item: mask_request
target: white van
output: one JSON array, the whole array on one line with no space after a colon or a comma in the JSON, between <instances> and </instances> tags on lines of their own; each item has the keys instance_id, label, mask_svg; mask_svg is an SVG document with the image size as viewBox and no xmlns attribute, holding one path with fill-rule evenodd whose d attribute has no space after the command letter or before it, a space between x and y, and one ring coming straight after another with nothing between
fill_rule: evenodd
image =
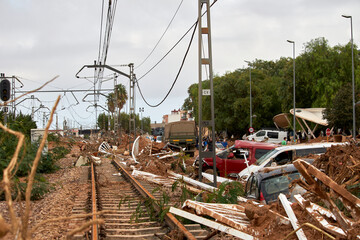
<instances>
[{"instance_id":1,"label":"white van","mask_svg":"<svg viewBox=\"0 0 360 240\"><path fill-rule=\"evenodd\" d=\"M327 149L334 145L343 145L347 143L328 142L326 143L318 143L304 144L288 145L275 148L270 151L258 159L257 162L242 170L238 175L240 180L247 180L251 173L259 170L265 167L284 165L285 164L290 163L297 157L301 157L306 156L310 154L317 154L319 155L325 153Z\"/></svg>"},{"instance_id":2,"label":"white van","mask_svg":"<svg viewBox=\"0 0 360 240\"><path fill-rule=\"evenodd\" d=\"M263 129L251 135L247 136L247 140L260 142L265 141L271 143L280 143L285 139L283 138L287 138L287 131L275 130L269 130Z\"/></svg>"}]
</instances>

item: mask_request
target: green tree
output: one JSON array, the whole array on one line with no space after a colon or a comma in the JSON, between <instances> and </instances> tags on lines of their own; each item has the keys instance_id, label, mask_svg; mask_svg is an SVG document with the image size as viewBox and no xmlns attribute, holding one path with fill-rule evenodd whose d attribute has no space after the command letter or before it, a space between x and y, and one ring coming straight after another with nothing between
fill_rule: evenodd
<instances>
[{"instance_id":1,"label":"green tree","mask_svg":"<svg viewBox=\"0 0 360 240\"><path fill-rule=\"evenodd\" d=\"M100 129L104 130L108 130L109 124L109 116L107 114L103 113L102 113L98 115L97 124Z\"/></svg>"},{"instance_id":2,"label":"green tree","mask_svg":"<svg viewBox=\"0 0 360 240\"><path fill-rule=\"evenodd\" d=\"M316 38L304 44L304 50L295 58L296 66L296 108L330 107L339 90L346 84L351 82L351 43L330 47L326 38ZM256 129L273 126L273 116L283 112L288 113L293 107L293 59L282 57L278 60L270 61L256 59L251 63L252 71L252 109L257 118L253 118L253 127ZM228 72L222 76L214 76L215 127L217 132L225 130L230 134L238 136L246 132L249 126L250 111L249 76L248 68ZM188 96L181 107L185 110L194 109L194 115L198 122L198 84L192 84L188 89ZM360 80L359 55L356 45L354 51L355 60L355 84L357 88L356 93L359 93ZM203 100L203 119L209 119L210 111L209 97L205 96ZM210 82L207 80L203 82L203 88L208 88Z\"/></svg>"},{"instance_id":3,"label":"green tree","mask_svg":"<svg viewBox=\"0 0 360 240\"><path fill-rule=\"evenodd\" d=\"M337 128L341 128L345 132L350 134L353 127L353 123L352 92L352 84L347 84L340 88L337 94L333 100L330 107L326 108L324 112L324 116L328 121L330 126L333 126ZM359 118L359 114L360 108L357 106L356 113L356 125L359 126L360 122Z\"/></svg>"}]
</instances>

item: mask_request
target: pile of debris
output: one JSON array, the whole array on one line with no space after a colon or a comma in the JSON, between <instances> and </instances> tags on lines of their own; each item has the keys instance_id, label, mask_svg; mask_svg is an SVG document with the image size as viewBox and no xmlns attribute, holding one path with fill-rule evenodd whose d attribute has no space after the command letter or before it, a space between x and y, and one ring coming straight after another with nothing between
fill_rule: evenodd
<instances>
[{"instance_id":1,"label":"pile of debris","mask_svg":"<svg viewBox=\"0 0 360 240\"><path fill-rule=\"evenodd\" d=\"M351 144L343 146L334 146L328 150L325 154L322 155L312 164L316 167L327 174L328 176L338 184L344 187L351 188L349 189L360 191L360 148L354 144Z\"/></svg>"},{"instance_id":2,"label":"pile of debris","mask_svg":"<svg viewBox=\"0 0 360 240\"><path fill-rule=\"evenodd\" d=\"M279 201L270 205L262 205L257 202L238 197L238 204L205 203L191 200L187 200L181 209L171 207L170 212L174 214L191 220L214 229L214 235L218 235L219 231L243 239L274 239L285 238L292 239L296 237L300 239L360 239L360 201L359 197L360 157L360 151L358 146L351 144L340 146L335 146L329 149L327 153L319 158L311 165L300 159L296 160L294 164L306 181L302 180L300 184L309 191L304 195L295 195L296 203L290 203L284 194L279 194ZM166 180L166 175L158 176L141 172L134 174L145 178L149 181L166 186L170 179L181 179L194 188L204 192L213 192L219 189L179 174L171 173L172 177Z\"/></svg>"},{"instance_id":3,"label":"pile of debris","mask_svg":"<svg viewBox=\"0 0 360 240\"><path fill-rule=\"evenodd\" d=\"M243 239L274 239L285 238L292 239L296 237L300 239L360 239L360 174L360 147L352 144L334 146L328 149L327 153L316 159L312 166L302 159L298 159L293 163L305 180L297 180L297 183L307 190L306 195L295 195L296 203L290 203L284 194L280 194L278 202L268 205L262 205L257 202L238 197L238 204L205 203L191 200L187 200L181 209L172 207L169 211L174 214L191 220L214 229L214 234L221 238L224 233ZM192 167L193 159L188 158L183 154L172 150L166 145L162 143L156 143L145 137L139 137L134 144L138 148L132 156L124 156L124 148L113 149L105 143L101 143L102 148L97 151L102 154L107 154L122 158L123 162L134 169L133 175L151 182L170 188L177 178L187 183L187 188L192 192L206 196L206 193L217 191L220 189L195 180L189 177L194 171Z\"/></svg>"}]
</instances>

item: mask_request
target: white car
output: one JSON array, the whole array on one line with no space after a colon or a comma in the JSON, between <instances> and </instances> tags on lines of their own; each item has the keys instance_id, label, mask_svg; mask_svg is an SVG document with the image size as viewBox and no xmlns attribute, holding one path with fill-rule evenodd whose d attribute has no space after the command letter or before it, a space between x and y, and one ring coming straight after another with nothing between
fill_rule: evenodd
<instances>
[{"instance_id":1,"label":"white car","mask_svg":"<svg viewBox=\"0 0 360 240\"><path fill-rule=\"evenodd\" d=\"M280 143L285 139L283 138L287 138L287 131L276 130L272 130L262 129L264 130L259 130L259 131L251 135L247 136L247 140L260 142L265 141L269 143Z\"/></svg>"},{"instance_id":2,"label":"white car","mask_svg":"<svg viewBox=\"0 0 360 240\"><path fill-rule=\"evenodd\" d=\"M247 180L252 173L257 171L265 167L275 166L282 165L290 163L297 157L301 157L306 156L310 154L315 154L319 155L325 153L327 149L334 145L343 145L347 143L328 142L326 143L299 144L293 145L288 145L275 148L270 151L257 160L257 162L242 170L238 175L240 180Z\"/></svg>"}]
</instances>

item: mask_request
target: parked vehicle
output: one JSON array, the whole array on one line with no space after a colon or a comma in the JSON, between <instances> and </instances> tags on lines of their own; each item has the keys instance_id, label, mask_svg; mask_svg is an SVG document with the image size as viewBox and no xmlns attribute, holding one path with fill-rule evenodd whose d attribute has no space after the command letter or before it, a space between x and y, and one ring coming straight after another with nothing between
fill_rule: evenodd
<instances>
[{"instance_id":1,"label":"parked vehicle","mask_svg":"<svg viewBox=\"0 0 360 240\"><path fill-rule=\"evenodd\" d=\"M287 164L282 166L264 168L252 174L247 181L245 189L246 194L246 198L250 199L254 199L267 204L276 201L280 193L285 194L290 199L289 185L292 181L303 177L301 175L298 171L293 164ZM307 191L299 186L295 186L291 194L301 194ZM315 159L306 159L307 162L312 163Z\"/></svg>"},{"instance_id":2,"label":"parked vehicle","mask_svg":"<svg viewBox=\"0 0 360 240\"><path fill-rule=\"evenodd\" d=\"M156 141L157 143L161 143L163 139L163 136L160 135L156 137Z\"/></svg>"},{"instance_id":3,"label":"parked vehicle","mask_svg":"<svg viewBox=\"0 0 360 240\"><path fill-rule=\"evenodd\" d=\"M315 154L319 155L325 153L327 149L334 145L346 144L344 143L328 142L326 143L318 143L304 144L288 145L276 148L270 151L257 160L255 164L252 165L247 169L242 170L238 175L239 175L240 180L247 180L251 173L259 170L265 167L275 166L287 164L292 162L295 158L307 156L310 154Z\"/></svg>"},{"instance_id":4,"label":"parked vehicle","mask_svg":"<svg viewBox=\"0 0 360 240\"><path fill-rule=\"evenodd\" d=\"M287 131L277 130L271 130L263 129L251 135L247 136L247 140L252 141L262 142L265 141L271 143L276 143L280 144L287 136L288 132Z\"/></svg>"},{"instance_id":5,"label":"parked vehicle","mask_svg":"<svg viewBox=\"0 0 360 240\"><path fill-rule=\"evenodd\" d=\"M196 148L196 131L195 122L193 121L179 121L177 122L172 122L165 125L164 136L165 143L166 142L168 142L173 145L180 146L181 148L185 148L185 153L191 155L189 156L193 156Z\"/></svg>"},{"instance_id":6,"label":"parked vehicle","mask_svg":"<svg viewBox=\"0 0 360 240\"><path fill-rule=\"evenodd\" d=\"M216 154L216 163L217 175L224 177L229 177L236 178L238 173L249 165L254 163L262 156L271 150L277 147L278 145L266 143L262 143L240 140L236 140L234 145L227 149L220 152ZM202 172L213 173L213 158L204 158L203 161ZM199 165L199 159L197 158L194 163L195 167ZM248 163L245 163L247 159Z\"/></svg>"}]
</instances>

